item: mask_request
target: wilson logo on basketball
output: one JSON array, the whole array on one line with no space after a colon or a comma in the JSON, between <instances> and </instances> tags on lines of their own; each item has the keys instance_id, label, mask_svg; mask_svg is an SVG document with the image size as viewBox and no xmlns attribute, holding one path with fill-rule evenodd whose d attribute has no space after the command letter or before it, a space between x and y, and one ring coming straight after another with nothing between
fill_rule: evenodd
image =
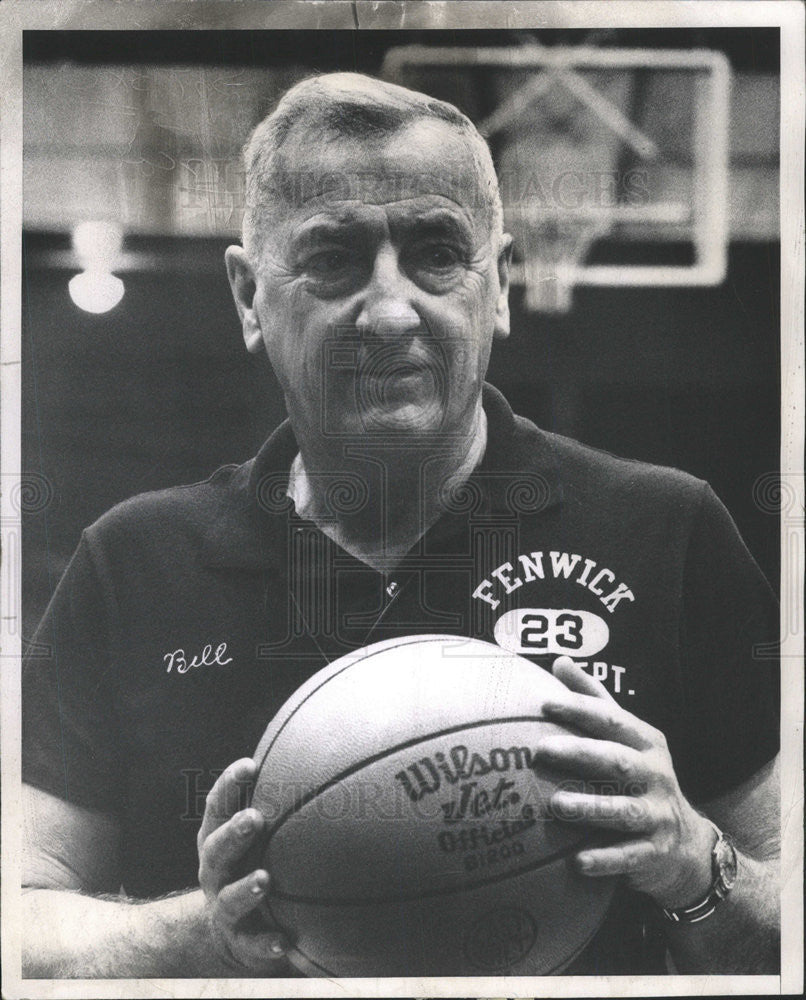
<instances>
[{"instance_id":1,"label":"wilson logo on basketball","mask_svg":"<svg viewBox=\"0 0 806 1000\"><path fill-rule=\"evenodd\" d=\"M460 785L456 797L441 804L444 823L460 823L470 819L491 818L511 814L513 809L520 803L520 794L513 790L515 783L502 777L492 789L479 788L477 782L465 782Z\"/></svg>"},{"instance_id":2,"label":"wilson logo on basketball","mask_svg":"<svg viewBox=\"0 0 806 1000\"><path fill-rule=\"evenodd\" d=\"M395 778L400 782L411 801L418 802L426 796L439 790L444 782L453 785L474 777L481 777L494 772L503 773L513 770L533 769L533 753L528 747L493 748L485 754L470 752L467 746L457 745L446 754L442 752L420 758L417 762L396 773Z\"/></svg>"}]
</instances>

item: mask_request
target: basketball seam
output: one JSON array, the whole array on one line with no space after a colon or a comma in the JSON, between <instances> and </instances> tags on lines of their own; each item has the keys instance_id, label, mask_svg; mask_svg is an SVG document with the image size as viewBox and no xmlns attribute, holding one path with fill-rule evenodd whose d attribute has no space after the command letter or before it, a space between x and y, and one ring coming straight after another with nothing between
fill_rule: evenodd
<instances>
[{"instance_id":1,"label":"basketball seam","mask_svg":"<svg viewBox=\"0 0 806 1000\"><path fill-rule=\"evenodd\" d=\"M559 971L563 971L576 960L590 944L596 936L601 928L607 915L606 911L601 921L582 944L568 957L553 967L544 975L551 975Z\"/></svg>"},{"instance_id":2,"label":"basketball seam","mask_svg":"<svg viewBox=\"0 0 806 1000\"><path fill-rule=\"evenodd\" d=\"M267 840L271 840L289 819L316 798L344 779L373 764L391 755L430 740L455 733L488 725L496 725L520 722L550 722L542 715L526 715L524 716L509 716L496 719L486 719L463 723L450 727L420 735L365 758L332 777L305 795L301 799L282 814L267 834Z\"/></svg>"},{"instance_id":3,"label":"basketball seam","mask_svg":"<svg viewBox=\"0 0 806 1000\"><path fill-rule=\"evenodd\" d=\"M370 659L387 651L387 649L375 651L359 660L352 660L341 669L327 677L300 702L283 722L264 752L258 764L261 768L267 755L285 728L294 716L311 697L322 689L325 685L345 671L359 663L363 663ZM415 643L438 642L443 641L446 637L445 635L436 635L425 638L413 634L408 642L405 636L394 648ZM458 640L462 637L454 636L446 636L449 638Z\"/></svg>"},{"instance_id":4,"label":"basketball seam","mask_svg":"<svg viewBox=\"0 0 806 1000\"><path fill-rule=\"evenodd\" d=\"M270 893L274 898L289 902L315 906L365 905L407 902L422 898L433 898L471 891L534 871L538 870L575 853L582 844L590 845L590 838L583 838L573 844L522 867L499 872L475 882L468 882L458 886L420 890L409 894L404 893L384 896L323 898L309 897L278 891Z\"/></svg>"},{"instance_id":5,"label":"basketball seam","mask_svg":"<svg viewBox=\"0 0 806 1000\"><path fill-rule=\"evenodd\" d=\"M547 977L568 968L590 944L596 936L602 926L604 918L571 955L563 959L551 968L539 974ZM327 969L319 962L310 956L295 944L293 949L307 962L319 970L324 976L333 977L334 973ZM503 973L499 972L494 974L500 975ZM457 892L464 891L458 888ZM371 978L367 973L366 978ZM279 922L275 918L275 923ZM520 874L520 871L514 874Z\"/></svg>"},{"instance_id":6,"label":"basketball seam","mask_svg":"<svg viewBox=\"0 0 806 1000\"><path fill-rule=\"evenodd\" d=\"M539 975L552 975L567 968L588 946L602 927L603 919L596 927L571 955L563 959L548 970ZM472 966L485 974L501 975L506 973L506 969L484 970L478 965ZM312 961L300 951L299 953L303 955L308 961Z\"/></svg>"}]
</instances>

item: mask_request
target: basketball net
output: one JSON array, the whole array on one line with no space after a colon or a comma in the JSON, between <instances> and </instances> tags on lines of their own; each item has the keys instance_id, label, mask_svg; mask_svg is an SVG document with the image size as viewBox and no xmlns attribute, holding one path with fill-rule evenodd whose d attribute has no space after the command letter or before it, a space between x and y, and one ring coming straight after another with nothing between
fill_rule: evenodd
<instances>
[{"instance_id":1,"label":"basketball net","mask_svg":"<svg viewBox=\"0 0 806 1000\"><path fill-rule=\"evenodd\" d=\"M573 290L592 244L611 229L617 206L617 163L623 140L623 118L634 83L631 73L591 73L584 76L565 70L546 69L541 72L525 72L507 86L501 83L502 104L491 125L501 134L499 158L502 174L514 182L515 192L505 199L505 221L516 242L516 258L522 261L521 275L525 289L524 305L529 312L564 313L571 308Z\"/></svg>"},{"instance_id":2,"label":"basketball net","mask_svg":"<svg viewBox=\"0 0 806 1000\"><path fill-rule=\"evenodd\" d=\"M596 218L563 214L537 218L521 217L518 236L523 262L524 304L528 311L559 314L568 312L572 304L572 297L579 265L584 261L593 243L608 231L612 221L606 213Z\"/></svg>"}]
</instances>

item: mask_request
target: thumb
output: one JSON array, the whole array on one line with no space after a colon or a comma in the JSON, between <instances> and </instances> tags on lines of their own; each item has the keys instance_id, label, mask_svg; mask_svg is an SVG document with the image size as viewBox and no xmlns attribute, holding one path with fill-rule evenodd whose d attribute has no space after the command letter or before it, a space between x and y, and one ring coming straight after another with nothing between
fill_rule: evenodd
<instances>
[{"instance_id":1,"label":"thumb","mask_svg":"<svg viewBox=\"0 0 806 1000\"><path fill-rule=\"evenodd\" d=\"M554 659L552 666L552 673L572 691L612 702L616 701L600 682L587 673L568 656L564 655Z\"/></svg>"}]
</instances>

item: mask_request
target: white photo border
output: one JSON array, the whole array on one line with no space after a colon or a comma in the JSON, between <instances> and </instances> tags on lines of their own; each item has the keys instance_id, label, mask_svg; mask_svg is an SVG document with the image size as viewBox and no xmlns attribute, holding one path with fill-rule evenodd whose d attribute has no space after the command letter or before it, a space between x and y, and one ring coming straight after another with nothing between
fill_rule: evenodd
<instances>
[{"instance_id":1,"label":"white photo border","mask_svg":"<svg viewBox=\"0 0 806 1000\"><path fill-rule=\"evenodd\" d=\"M789 0L612 0L606 3L536 0L529 2L406 0L279 0L275 2L214 0L6 0L0 4L0 153L2 262L0 296L1 431L3 565L2 632L2 927L3 997L132 997L501 996L628 996L801 994L803 990L803 635L792 628L786 609L803 608L804 519L781 523L782 663L782 964L780 976L719 976L494 978L450 979L22 980L20 968L20 860L22 833L20 802L20 600L19 513L14 509L12 483L20 483L22 150L22 35L25 30L67 30L356 29L431 29L777 27L781 28L781 469L796 497L795 509L803 512L804 396L804 6Z\"/></svg>"}]
</instances>

